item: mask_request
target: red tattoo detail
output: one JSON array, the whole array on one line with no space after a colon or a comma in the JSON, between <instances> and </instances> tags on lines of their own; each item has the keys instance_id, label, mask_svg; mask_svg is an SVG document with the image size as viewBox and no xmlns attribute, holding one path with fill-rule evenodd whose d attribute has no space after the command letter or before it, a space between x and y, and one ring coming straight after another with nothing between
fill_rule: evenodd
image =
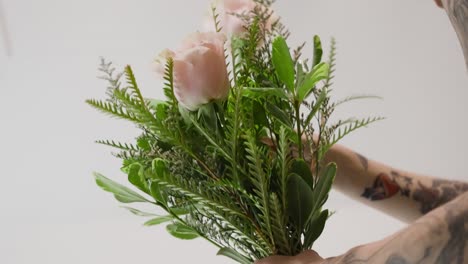
<instances>
[{"instance_id":1,"label":"red tattoo detail","mask_svg":"<svg viewBox=\"0 0 468 264\"><path fill-rule=\"evenodd\" d=\"M380 173L382 174L379 174L374 182L372 187L366 188L365 187L364 193L361 195L366 198L374 201L377 200L381 200L389 198L393 196L399 192L400 188L396 182L388 175L384 173Z\"/></svg>"}]
</instances>

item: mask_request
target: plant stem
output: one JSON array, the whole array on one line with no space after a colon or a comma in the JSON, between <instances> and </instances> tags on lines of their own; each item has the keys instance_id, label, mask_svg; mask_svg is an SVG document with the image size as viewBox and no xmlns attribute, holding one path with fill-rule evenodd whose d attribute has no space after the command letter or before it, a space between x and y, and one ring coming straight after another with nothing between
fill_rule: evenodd
<instances>
[{"instance_id":1,"label":"plant stem","mask_svg":"<svg viewBox=\"0 0 468 264\"><path fill-rule=\"evenodd\" d=\"M302 136L300 118L300 104L298 100L295 100L294 104L295 108L296 120L296 126L298 138L298 144L297 142L298 148L298 156L299 158L303 158L303 151L302 140Z\"/></svg>"}]
</instances>

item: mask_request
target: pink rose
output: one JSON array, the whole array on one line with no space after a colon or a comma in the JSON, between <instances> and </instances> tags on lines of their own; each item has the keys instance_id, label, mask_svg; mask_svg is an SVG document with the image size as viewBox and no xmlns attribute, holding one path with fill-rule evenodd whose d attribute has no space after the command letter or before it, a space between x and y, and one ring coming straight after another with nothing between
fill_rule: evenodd
<instances>
[{"instance_id":1,"label":"pink rose","mask_svg":"<svg viewBox=\"0 0 468 264\"><path fill-rule=\"evenodd\" d=\"M228 97L230 87L224 51L224 44L226 40L224 34L212 32L202 33L197 32L192 34L184 40L180 48L176 51L164 50L156 61L156 71L162 75L164 71L164 65L167 58L172 58L174 62L173 72L174 80L174 92L175 96L181 105L187 109L192 111L197 110L200 106L214 100L222 100Z\"/></svg>"},{"instance_id":2,"label":"pink rose","mask_svg":"<svg viewBox=\"0 0 468 264\"><path fill-rule=\"evenodd\" d=\"M220 0L216 5L219 16L220 23L224 33L225 33L229 36L238 36L246 32L246 25L245 21L235 15L243 15L252 16L251 12L258 6L262 9L265 8L252 0ZM272 24L279 18L276 14L272 13L272 14L265 25L267 29L271 29ZM210 18L210 22L208 27L212 30L214 27L214 22ZM271 10L268 10L267 13L271 13Z\"/></svg>"}]
</instances>

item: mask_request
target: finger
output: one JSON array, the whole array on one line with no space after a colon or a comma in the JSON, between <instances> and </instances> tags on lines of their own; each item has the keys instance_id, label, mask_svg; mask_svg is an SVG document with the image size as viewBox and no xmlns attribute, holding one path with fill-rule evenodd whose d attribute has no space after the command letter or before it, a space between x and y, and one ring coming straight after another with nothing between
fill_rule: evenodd
<instances>
[{"instance_id":1,"label":"finger","mask_svg":"<svg viewBox=\"0 0 468 264\"><path fill-rule=\"evenodd\" d=\"M442 0L435 0L436 4L440 7L443 8L443 5Z\"/></svg>"}]
</instances>

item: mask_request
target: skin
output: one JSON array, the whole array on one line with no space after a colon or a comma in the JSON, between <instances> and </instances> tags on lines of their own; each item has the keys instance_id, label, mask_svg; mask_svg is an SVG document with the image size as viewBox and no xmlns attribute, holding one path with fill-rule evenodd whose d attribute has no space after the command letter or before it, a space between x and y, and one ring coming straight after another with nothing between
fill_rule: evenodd
<instances>
[{"instance_id":1,"label":"skin","mask_svg":"<svg viewBox=\"0 0 468 264\"><path fill-rule=\"evenodd\" d=\"M339 256L324 259L314 251L306 251L296 257L274 256L255 262L259 264L358 264L374 263L397 264L459 264L468 263L468 183L448 180L444 180L396 169L381 163L369 159L345 147L336 145L327 154L324 162L337 162L338 168L334 188L356 200L411 224L402 230L382 240L356 247ZM445 9L459 38L468 68L468 0L434 0L438 6Z\"/></svg>"}]
</instances>

